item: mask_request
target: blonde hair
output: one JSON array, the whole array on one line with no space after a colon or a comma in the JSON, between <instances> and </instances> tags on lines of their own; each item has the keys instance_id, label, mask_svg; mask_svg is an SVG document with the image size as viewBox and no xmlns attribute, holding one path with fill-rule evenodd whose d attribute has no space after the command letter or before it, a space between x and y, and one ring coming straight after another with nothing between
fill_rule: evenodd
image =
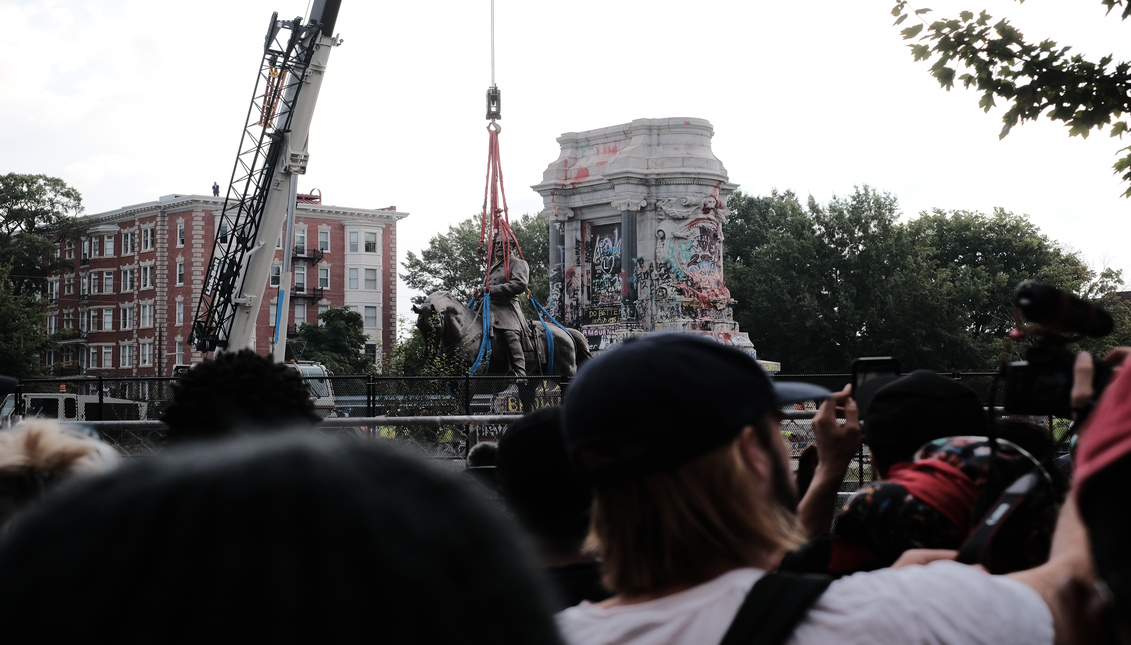
<instances>
[{"instance_id":1,"label":"blonde hair","mask_svg":"<svg viewBox=\"0 0 1131 645\"><path fill-rule=\"evenodd\" d=\"M771 482L752 475L742 456L740 443L737 439L670 472L655 474L641 480L595 489L591 526L585 547L603 560L603 581L610 590L623 595L641 594L673 587L699 584L731 568L763 566L767 555L795 548L804 541L795 513L778 502ZM767 429L756 424L760 442L765 444Z\"/></svg>"},{"instance_id":2,"label":"blonde hair","mask_svg":"<svg viewBox=\"0 0 1131 645\"><path fill-rule=\"evenodd\" d=\"M83 436L52 420L35 419L22 422L8 431L0 432L0 473L28 471L61 475L84 473L92 474L108 470L118 465L121 457L112 447L95 438Z\"/></svg>"}]
</instances>

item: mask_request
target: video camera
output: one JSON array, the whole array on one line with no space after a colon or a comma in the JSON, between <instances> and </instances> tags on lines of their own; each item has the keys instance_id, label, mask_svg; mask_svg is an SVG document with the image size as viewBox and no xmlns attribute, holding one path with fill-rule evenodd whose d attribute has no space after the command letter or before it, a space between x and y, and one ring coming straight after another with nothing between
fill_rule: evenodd
<instances>
[{"instance_id":1,"label":"video camera","mask_svg":"<svg viewBox=\"0 0 1131 645\"><path fill-rule=\"evenodd\" d=\"M1061 290L1027 279L1017 286L1012 297L1012 302L1026 320L1039 326L1034 329L1017 328L1011 336L1017 338L1032 337L1035 341L1026 354L1026 360L1008 363L1004 367L1004 407L1007 412L1022 414L1070 417L1072 410L1070 399L1076 357L1065 345L1083 336L1102 337L1111 333L1114 325L1111 316L1102 308ZM1093 357L1094 365L1093 387L1097 398L1111 378L1111 366Z\"/></svg>"}]
</instances>

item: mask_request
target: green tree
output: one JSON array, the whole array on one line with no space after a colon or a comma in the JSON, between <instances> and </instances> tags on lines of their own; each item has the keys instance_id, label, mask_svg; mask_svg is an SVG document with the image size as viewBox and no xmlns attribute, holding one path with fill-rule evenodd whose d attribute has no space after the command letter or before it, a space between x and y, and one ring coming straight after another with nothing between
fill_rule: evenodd
<instances>
[{"instance_id":1,"label":"green tree","mask_svg":"<svg viewBox=\"0 0 1131 645\"><path fill-rule=\"evenodd\" d=\"M1031 277L1090 298L1106 298L1129 328L1131 317L1119 311L1115 291L1122 280L1118 272L1108 270L1097 275L1074 254L1065 251L1022 216L999 209L990 216L960 211L933 211L907 223L899 222L896 198L865 186L846 198L835 197L824 207L811 198L805 207L791 191L758 198L735 192L727 203L733 213L724 224L724 273L736 303L734 316L764 358L780 361L788 372L846 371L853 357L873 355L896 355L906 369L980 369L995 366L1014 323L1011 299L1016 284ZM1097 350L1122 337L1118 332L1109 339L1087 341ZM1012 357L1019 357L1024 347L1017 347Z\"/></svg>"},{"instance_id":2,"label":"green tree","mask_svg":"<svg viewBox=\"0 0 1131 645\"><path fill-rule=\"evenodd\" d=\"M82 211L81 194L60 179L46 176L10 173L0 176L0 264L8 265L10 269L7 288L18 294L34 294L42 292L47 276L61 271L65 265L57 252L56 241L77 240L81 226L75 218Z\"/></svg>"},{"instance_id":3,"label":"green tree","mask_svg":"<svg viewBox=\"0 0 1131 645\"><path fill-rule=\"evenodd\" d=\"M983 10L976 17L971 11L961 11L957 19L944 19L928 22L922 17L932 9L911 7L905 0L899 0L892 10L898 26L913 15L920 22L900 31L905 39L918 41L910 46L915 60L932 62L931 73L945 89L950 90L957 78L966 88L974 87L982 94L979 104L986 113L1002 99L1006 105L1000 137L1005 137L1015 125L1046 115L1051 120L1064 122L1071 136L1088 136L1090 131L1111 125L1110 136L1121 136L1129 127L1124 115L1131 112L1131 61L1114 62L1112 56L1104 56L1097 62L1088 61L1081 55L1069 55L1070 47L1061 47L1049 39L1036 44L1025 41L1024 35L1005 20L996 21ZM1131 149L1129 145L1113 166L1126 182L1131 183ZM1131 3L1125 4L1120 0L1100 0L1110 13L1117 5L1123 5L1122 20L1131 15ZM1131 186L1123 195L1131 197Z\"/></svg>"},{"instance_id":4,"label":"green tree","mask_svg":"<svg viewBox=\"0 0 1131 645\"><path fill-rule=\"evenodd\" d=\"M480 221L477 215L448 228L448 233L434 235L426 248L418 256L410 250L403 265L405 272L401 276L409 287L427 294L437 291L448 291L465 303L470 300L475 289L483 286L487 268L485 252L480 252ZM530 289L533 296L544 303L549 295L549 227L540 216L527 214L510 223L524 256L530 267ZM413 302L420 303L425 296L415 296ZM533 315L532 309L527 315Z\"/></svg>"},{"instance_id":5,"label":"green tree","mask_svg":"<svg viewBox=\"0 0 1131 645\"><path fill-rule=\"evenodd\" d=\"M0 262L0 318L3 322L0 326L0 374L24 378L41 375L39 356L41 352L57 349L58 341L45 333L46 313L40 300L34 295L16 292L12 287L10 266Z\"/></svg>"},{"instance_id":6,"label":"green tree","mask_svg":"<svg viewBox=\"0 0 1131 645\"><path fill-rule=\"evenodd\" d=\"M360 313L341 307L335 307L319 314L320 324L303 323L298 332L298 340L306 344L301 356L305 360L319 361L336 374L361 374L373 371L375 367L371 358L362 353L368 337L364 334L364 321Z\"/></svg>"}]
</instances>

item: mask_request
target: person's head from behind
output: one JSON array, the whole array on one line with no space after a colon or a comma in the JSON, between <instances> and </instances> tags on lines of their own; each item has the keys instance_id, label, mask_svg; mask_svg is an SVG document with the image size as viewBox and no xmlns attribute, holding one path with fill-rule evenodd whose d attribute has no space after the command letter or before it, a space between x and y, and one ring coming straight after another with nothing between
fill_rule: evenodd
<instances>
[{"instance_id":1,"label":"person's head from behind","mask_svg":"<svg viewBox=\"0 0 1131 645\"><path fill-rule=\"evenodd\" d=\"M315 425L320 419L314 410L309 389L297 370L247 349L234 352L225 352L194 366L179 377L173 386L173 398L162 418L168 427L167 438L172 442L223 437L239 432L274 431Z\"/></svg>"},{"instance_id":2,"label":"person's head from behind","mask_svg":"<svg viewBox=\"0 0 1131 645\"><path fill-rule=\"evenodd\" d=\"M346 443L302 432L243 437L169 452L62 494L33 512L0 549L0 618L8 630L32 629L48 642L76 636L107 642L158 641L168 637L197 642L214 639L299 642L342 642L346 641L492 643L558 642L543 593L531 568L527 548L508 532L501 517L455 476L379 443ZM67 621L56 620L59 606L67 607ZM130 618L123 619L120 608L130 607Z\"/></svg>"},{"instance_id":3,"label":"person's head from behind","mask_svg":"<svg viewBox=\"0 0 1131 645\"><path fill-rule=\"evenodd\" d=\"M592 496L587 485L580 480L569 462L562 436L560 421L560 407L549 407L527 414L509 425L498 443L497 478L504 501L536 539L544 554L559 557L578 556L588 531Z\"/></svg>"},{"instance_id":4,"label":"person's head from behind","mask_svg":"<svg viewBox=\"0 0 1131 645\"><path fill-rule=\"evenodd\" d=\"M117 451L80 426L47 419L30 419L0 433L0 528L17 513L71 480L107 471L117 467L122 459Z\"/></svg>"},{"instance_id":5,"label":"person's head from behind","mask_svg":"<svg viewBox=\"0 0 1131 645\"><path fill-rule=\"evenodd\" d=\"M864 440L869 446L874 463L881 476L887 476L888 469L897 464L910 462L920 447L927 442L944 437L964 435L992 435L992 431L987 428L989 421L978 395L973 389L938 373L925 370L918 370L887 383L872 395L863 425Z\"/></svg>"},{"instance_id":6,"label":"person's head from behind","mask_svg":"<svg viewBox=\"0 0 1131 645\"><path fill-rule=\"evenodd\" d=\"M802 383L772 383L754 359L743 351L691 334L661 333L626 341L586 364L569 386L563 407L564 436L573 465L594 490L593 515L589 543L602 557L606 585L621 596L699 584L735 567L769 567L776 556L801 542L795 513L796 491L789 473L786 446L780 434L780 405L829 395L826 389Z\"/></svg>"}]
</instances>

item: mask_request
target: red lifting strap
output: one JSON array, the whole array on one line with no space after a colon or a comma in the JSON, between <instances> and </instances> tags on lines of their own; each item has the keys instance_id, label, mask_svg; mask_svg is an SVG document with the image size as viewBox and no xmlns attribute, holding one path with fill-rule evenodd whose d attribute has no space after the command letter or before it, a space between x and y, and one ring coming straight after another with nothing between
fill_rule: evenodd
<instances>
[{"instance_id":1,"label":"red lifting strap","mask_svg":"<svg viewBox=\"0 0 1131 645\"><path fill-rule=\"evenodd\" d=\"M481 220L480 250L487 243L486 265L484 275L484 289L489 288L489 280L490 268L494 258L496 239L502 244L502 253L505 277L510 281L510 254L516 250L521 258L525 259L517 240L509 224L509 211L506 202L498 139L500 127L493 121L487 128L489 132L489 142L488 165Z\"/></svg>"}]
</instances>

